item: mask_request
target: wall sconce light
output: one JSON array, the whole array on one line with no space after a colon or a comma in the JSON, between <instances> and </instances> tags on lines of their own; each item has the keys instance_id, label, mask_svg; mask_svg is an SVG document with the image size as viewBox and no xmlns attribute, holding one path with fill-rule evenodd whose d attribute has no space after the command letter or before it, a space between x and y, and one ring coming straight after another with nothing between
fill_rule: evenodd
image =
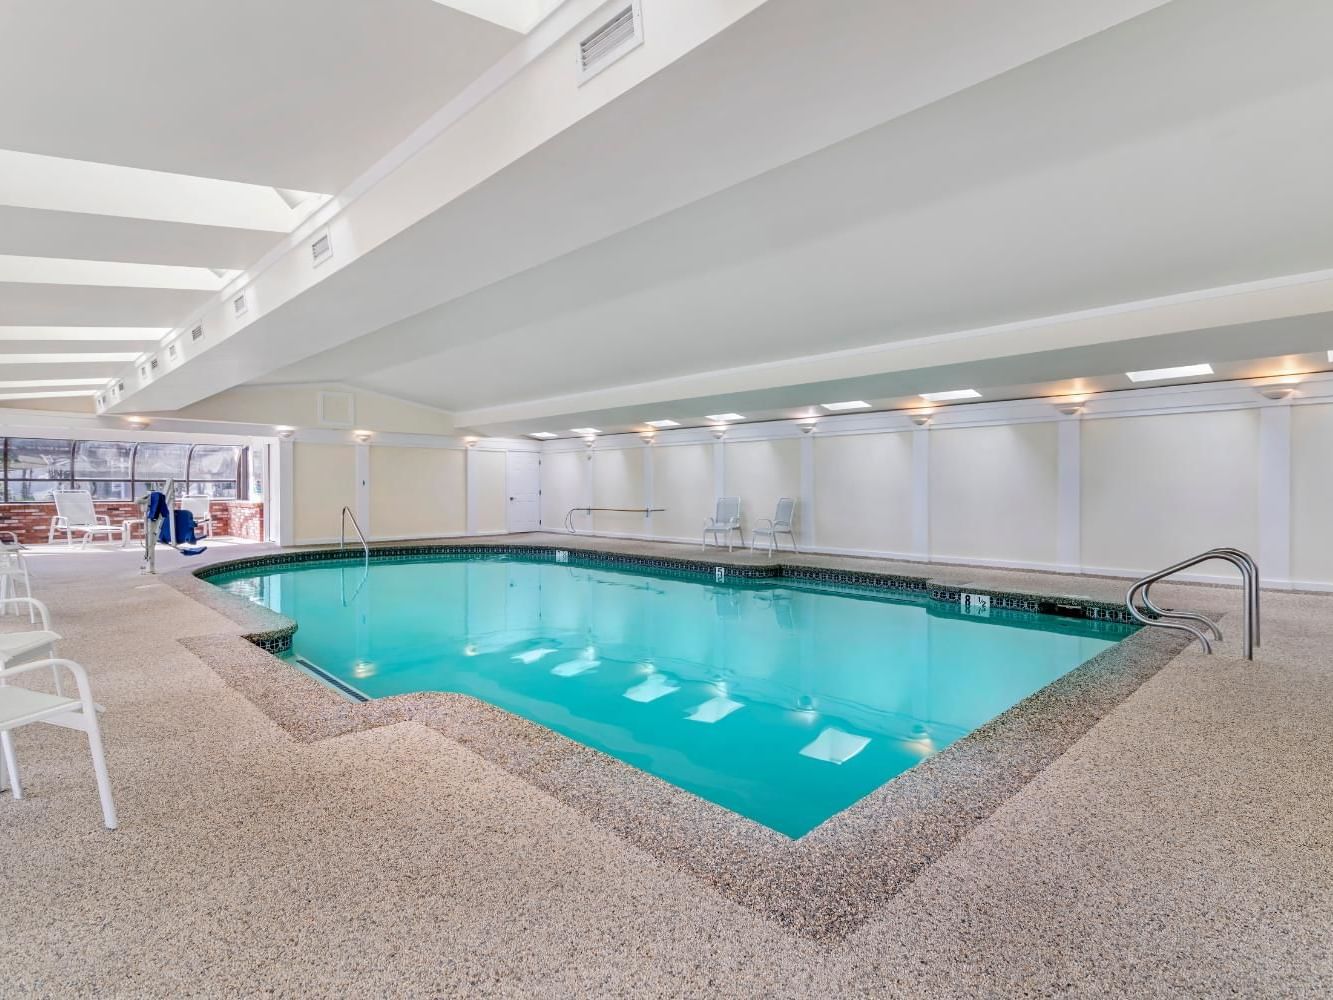
<instances>
[{"instance_id":1,"label":"wall sconce light","mask_svg":"<svg viewBox=\"0 0 1333 1000\"><path fill-rule=\"evenodd\" d=\"M933 417L928 413L916 413L910 415L911 422L919 427L924 427L928 425Z\"/></svg>"},{"instance_id":2,"label":"wall sconce light","mask_svg":"<svg viewBox=\"0 0 1333 1000\"><path fill-rule=\"evenodd\" d=\"M1256 391L1265 398L1275 401L1286 399L1293 395L1296 391L1295 386L1283 384L1270 384L1256 387Z\"/></svg>"},{"instance_id":3,"label":"wall sconce light","mask_svg":"<svg viewBox=\"0 0 1333 1000\"><path fill-rule=\"evenodd\" d=\"M150 425L150 421L146 418L141 416L128 416L124 418L129 425L137 429L145 429Z\"/></svg>"},{"instance_id":4,"label":"wall sconce light","mask_svg":"<svg viewBox=\"0 0 1333 1000\"><path fill-rule=\"evenodd\" d=\"M357 443L365 444L369 442L373 435L371 431L367 430L357 430L352 433Z\"/></svg>"},{"instance_id":5,"label":"wall sconce light","mask_svg":"<svg viewBox=\"0 0 1333 1000\"><path fill-rule=\"evenodd\" d=\"M274 429L280 438L284 440L290 440L294 435L296 428L288 425L276 425Z\"/></svg>"},{"instance_id":6,"label":"wall sconce light","mask_svg":"<svg viewBox=\"0 0 1333 1000\"><path fill-rule=\"evenodd\" d=\"M590 435L583 436L583 440L587 448L591 449L595 446L597 439L597 435Z\"/></svg>"},{"instance_id":7,"label":"wall sconce light","mask_svg":"<svg viewBox=\"0 0 1333 1000\"><path fill-rule=\"evenodd\" d=\"M715 439L720 441L724 439L727 432L727 425L716 425L711 428L712 435Z\"/></svg>"},{"instance_id":8,"label":"wall sconce light","mask_svg":"<svg viewBox=\"0 0 1333 1000\"><path fill-rule=\"evenodd\" d=\"M802 433L802 434L809 435L816 429L818 421L813 419L802 420L798 425Z\"/></svg>"},{"instance_id":9,"label":"wall sconce light","mask_svg":"<svg viewBox=\"0 0 1333 1000\"><path fill-rule=\"evenodd\" d=\"M472 449L478 442L479 438L473 436L469 436L464 438L465 447Z\"/></svg>"},{"instance_id":10,"label":"wall sconce light","mask_svg":"<svg viewBox=\"0 0 1333 1000\"><path fill-rule=\"evenodd\" d=\"M640 432L639 436L640 440L646 445L650 446L654 444L656 435L655 432L650 431Z\"/></svg>"},{"instance_id":11,"label":"wall sconce light","mask_svg":"<svg viewBox=\"0 0 1333 1000\"><path fill-rule=\"evenodd\" d=\"M1083 412L1083 404L1070 401L1055 404L1057 411L1066 416L1075 416Z\"/></svg>"}]
</instances>

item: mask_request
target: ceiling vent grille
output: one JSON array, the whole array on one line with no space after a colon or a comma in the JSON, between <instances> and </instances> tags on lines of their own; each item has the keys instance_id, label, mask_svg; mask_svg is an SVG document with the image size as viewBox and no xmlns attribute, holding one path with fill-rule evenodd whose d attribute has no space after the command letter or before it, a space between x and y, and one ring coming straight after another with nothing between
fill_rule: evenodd
<instances>
[{"instance_id":1,"label":"ceiling vent grille","mask_svg":"<svg viewBox=\"0 0 1333 1000\"><path fill-rule=\"evenodd\" d=\"M611 17L584 38L579 45L579 80L580 84L590 79L643 43L642 19L639 0L633 0L619 7Z\"/></svg>"},{"instance_id":2,"label":"ceiling vent grille","mask_svg":"<svg viewBox=\"0 0 1333 1000\"><path fill-rule=\"evenodd\" d=\"M159 357L153 357L150 362L150 368L155 371L159 366Z\"/></svg>"},{"instance_id":3,"label":"ceiling vent grille","mask_svg":"<svg viewBox=\"0 0 1333 1000\"><path fill-rule=\"evenodd\" d=\"M148 377L149 370L147 364L139 367L139 372L141 379L146 380Z\"/></svg>"},{"instance_id":4,"label":"ceiling vent grille","mask_svg":"<svg viewBox=\"0 0 1333 1000\"><path fill-rule=\"evenodd\" d=\"M124 392L125 388L125 384L123 380L119 380L116 385L115 390L117 396Z\"/></svg>"},{"instance_id":5,"label":"ceiling vent grille","mask_svg":"<svg viewBox=\"0 0 1333 1000\"><path fill-rule=\"evenodd\" d=\"M191 339L193 343L203 339L204 333L202 325L201 324L195 326L191 331Z\"/></svg>"},{"instance_id":6,"label":"ceiling vent grille","mask_svg":"<svg viewBox=\"0 0 1333 1000\"><path fill-rule=\"evenodd\" d=\"M178 355L178 346L175 342L168 346L168 356L169 360L175 360Z\"/></svg>"},{"instance_id":7,"label":"ceiling vent grille","mask_svg":"<svg viewBox=\"0 0 1333 1000\"><path fill-rule=\"evenodd\" d=\"M332 256L332 247L329 232L324 232L310 243L313 266L318 267Z\"/></svg>"},{"instance_id":8,"label":"ceiling vent grille","mask_svg":"<svg viewBox=\"0 0 1333 1000\"><path fill-rule=\"evenodd\" d=\"M237 318L244 316L248 311L248 303L245 294L243 293L233 299L234 314Z\"/></svg>"}]
</instances>

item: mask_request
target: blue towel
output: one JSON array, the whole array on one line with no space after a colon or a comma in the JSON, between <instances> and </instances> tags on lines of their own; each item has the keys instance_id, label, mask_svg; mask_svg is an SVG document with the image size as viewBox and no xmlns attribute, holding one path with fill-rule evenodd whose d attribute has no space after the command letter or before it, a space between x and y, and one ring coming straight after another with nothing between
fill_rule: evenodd
<instances>
[{"instance_id":1,"label":"blue towel","mask_svg":"<svg viewBox=\"0 0 1333 1000\"><path fill-rule=\"evenodd\" d=\"M165 496L161 491L153 491L149 495L146 513L147 520L153 521L166 516L168 509Z\"/></svg>"}]
</instances>

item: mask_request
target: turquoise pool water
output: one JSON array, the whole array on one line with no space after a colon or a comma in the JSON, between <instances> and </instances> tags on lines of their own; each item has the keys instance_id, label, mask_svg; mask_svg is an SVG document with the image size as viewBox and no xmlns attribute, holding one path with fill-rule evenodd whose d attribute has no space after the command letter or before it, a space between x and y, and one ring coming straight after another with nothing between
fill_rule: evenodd
<instances>
[{"instance_id":1,"label":"turquoise pool water","mask_svg":"<svg viewBox=\"0 0 1333 1000\"><path fill-rule=\"evenodd\" d=\"M469 693L795 838L1131 633L1129 629L1058 618L993 611L989 618L966 617L938 602L767 582L726 584L508 557L448 558L413 561L292 565L211 578L211 582L279 611L298 622L292 653L368 699L424 690Z\"/></svg>"}]
</instances>

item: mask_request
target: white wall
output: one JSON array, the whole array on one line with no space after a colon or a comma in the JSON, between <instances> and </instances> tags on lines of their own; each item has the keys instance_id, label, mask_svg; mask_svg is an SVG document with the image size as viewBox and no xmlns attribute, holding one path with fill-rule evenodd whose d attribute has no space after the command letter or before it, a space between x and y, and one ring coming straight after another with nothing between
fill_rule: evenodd
<instances>
[{"instance_id":1,"label":"white wall","mask_svg":"<svg viewBox=\"0 0 1333 1000\"><path fill-rule=\"evenodd\" d=\"M506 452L499 450L487 450L477 447L468 451L468 505L471 516L469 530L478 533L504 533L507 529Z\"/></svg>"},{"instance_id":2,"label":"white wall","mask_svg":"<svg viewBox=\"0 0 1333 1000\"><path fill-rule=\"evenodd\" d=\"M297 544L335 540L339 537L342 507L346 506L355 510L357 506L356 446L347 444L327 444L296 442L292 449L292 506L294 530L293 541Z\"/></svg>"},{"instance_id":3,"label":"white wall","mask_svg":"<svg viewBox=\"0 0 1333 1000\"><path fill-rule=\"evenodd\" d=\"M571 508L590 505L587 477L588 456L582 450L544 454L542 459L541 474L541 487L542 491L541 518L543 528L547 530L562 530L568 513ZM576 527L588 527L587 519L577 515Z\"/></svg>"},{"instance_id":4,"label":"white wall","mask_svg":"<svg viewBox=\"0 0 1333 1000\"><path fill-rule=\"evenodd\" d=\"M800 497L798 540L803 549L942 562L1123 575L1141 574L1221 544L1245 549L1257 557L1266 585L1333 590L1333 377L1332 373L1304 376L1295 396L1271 401L1246 381L1104 393L1086 401L1080 413L1063 413L1050 399L940 407L923 428L902 412L823 417L812 435L803 438L794 422L733 425L719 445L706 427L662 432L651 447L623 435L597 442L586 481L571 472L586 451L582 442L554 441L545 446L547 470L570 467L568 495L581 488L596 504L633 498L635 482L645 483L640 502L667 509L652 519L650 538L695 541L717 495L741 495L748 527L783 495ZM1187 574L1196 579L1235 579L1230 568L1218 563ZM623 532L606 519L595 524L598 531Z\"/></svg>"},{"instance_id":5,"label":"white wall","mask_svg":"<svg viewBox=\"0 0 1333 1000\"><path fill-rule=\"evenodd\" d=\"M644 472L646 448L626 448L622 449L605 449L594 454L591 462L592 480L592 505L599 507L647 507ZM644 535L648 533L648 525L643 514L612 512L598 512L593 515L593 530L602 534L631 535Z\"/></svg>"},{"instance_id":6,"label":"white wall","mask_svg":"<svg viewBox=\"0 0 1333 1000\"><path fill-rule=\"evenodd\" d=\"M912 463L913 433L880 433L836 436L819 436L813 440L814 464L814 531L821 545L838 549L889 552L911 552L913 541L912 506Z\"/></svg>"},{"instance_id":7,"label":"white wall","mask_svg":"<svg viewBox=\"0 0 1333 1000\"><path fill-rule=\"evenodd\" d=\"M464 452L454 449L382 446L370 448L370 517L367 533L374 539L397 539L460 534L466 530L467 498Z\"/></svg>"},{"instance_id":8,"label":"white wall","mask_svg":"<svg viewBox=\"0 0 1333 1000\"><path fill-rule=\"evenodd\" d=\"M1050 422L949 429L931 432L929 459L930 553L936 559L960 562L996 562L1050 566L1057 561L1056 503L1057 459L1056 424Z\"/></svg>"},{"instance_id":9,"label":"white wall","mask_svg":"<svg viewBox=\"0 0 1333 1000\"><path fill-rule=\"evenodd\" d=\"M1081 551L1084 565L1108 572L1128 573L1150 566L1166 565L1215 546L1234 546L1256 554L1258 550L1259 409L1173 414L1088 421L1083 428L1081 475L1082 523ZM1231 575L1226 569L1212 568L1214 575Z\"/></svg>"}]
</instances>

